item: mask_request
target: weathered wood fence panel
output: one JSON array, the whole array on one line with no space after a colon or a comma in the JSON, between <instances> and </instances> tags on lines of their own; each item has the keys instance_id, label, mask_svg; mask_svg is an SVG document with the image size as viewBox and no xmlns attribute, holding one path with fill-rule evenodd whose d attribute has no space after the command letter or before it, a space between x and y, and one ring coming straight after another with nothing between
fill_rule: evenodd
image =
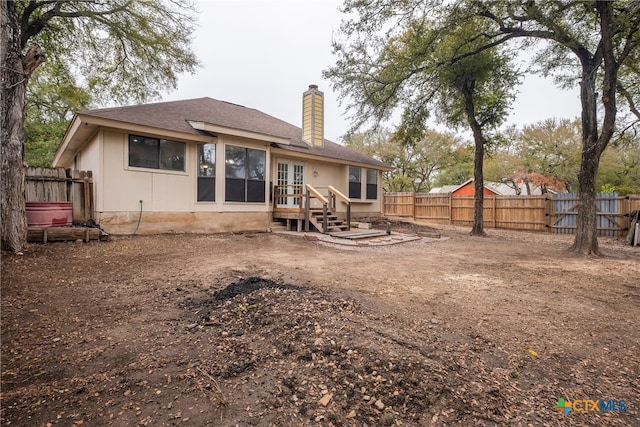
<instances>
[{"instance_id":1,"label":"weathered wood fence panel","mask_svg":"<svg viewBox=\"0 0 640 427\"><path fill-rule=\"evenodd\" d=\"M558 233L575 233L576 206L577 194L560 194L553 197L541 196L485 196L483 214L485 227L535 231L548 231ZM452 196L448 194L390 193L384 193L384 215L422 220L437 224L447 224L469 226L473 225L474 200L473 196ZM629 227L629 213L635 210L640 210L640 194L621 197L616 194L598 194L597 223L599 236L622 236Z\"/></svg>"},{"instance_id":2,"label":"weathered wood fence panel","mask_svg":"<svg viewBox=\"0 0 640 427\"><path fill-rule=\"evenodd\" d=\"M67 191L67 176L64 168L56 168L28 167L26 171L25 196L27 201L51 201L64 202L69 201Z\"/></svg>"},{"instance_id":3,"label":"weathered wood fence panel","mask_svg":"<svg viewBox=\"0 0 640 427\"><path fill-rule=\"evenodd\" d=\"M629 195L628 198L628 208L626 209L629 213L634 211L635 210L640 210L640 195Z\"/></svg>"},{"instance_id":4,"label":"weathered wood fence panel","mask_svg":"<svg viewBox=\"0 0 640 427\"><path fill-rule=\"evenodd\" d=\"M26 171L25 196L27 201L69 201L73 203L73 221L77 223L84 223L93 218L94 204L94 199L92 173L91 171L83 171L60 168L27 167Z\"/></svg>"},{"instance_id":5,"label":"weathered wood fence panel","mask_svg":"<svg viewBox=\"0 0 640 427\"><path fill-rule=\"evenodd\" d=\"M483 206L483 219L486 227L522 230L546 231L546 198L542 196L485 196ZM474 196L451 197L447 195L451 200L451 213L450 224L469 226L473 226Z\"/></svg>"},{"instance_id":6,"label":"weathered wood fence panel","mask_svg":"<svg viewBox=\"0 0 640 427\"><path fill-rule=\"evenodd\" d=\"M628 215L630 211L625 212L625 203L629 198L620 196L615 193L598 193L596 203L596 226L599 236L621 236L628 227ZM556 194L550 202L550 221L549 228L554 232L558 234L574 234L577 227L577 209L578 195L574 193L567 194Z\"/></svg>"},{"instance_id":7,"label":"weathered wood fence panel","mask_svg":"<svg viewBox=\"0 0 640 427\"><path fill-rule=\"evenodd\" d=\"M473 197L463 196L458 197L450 197L451 213L450 224L457 225L463 225L465 226L473 224L473 213L474 215ZM485 205L484 214L484 218L486 219L487 210Z\"/></svg>"},{"instance_id":8,"label":"weathered wood fence panel","mask_svg":"<svg viewBox=\"0 0 640 427\"><path fill-rule=\"evenodd\" d=\"M85 222L93 218L94 206L94 197L93 188L92 171L69 170L68 173L71 179L70 198L73 203L73 219L79 221Z\"/></svg>"},{"instance_id":9,"label":"weathered wood fence panel","mask_svg":"<svg viewBox=\"0 0 640 427\"><path fill-rule=\"evenodd\" d=\"M557 234L573 234L575 230L576 206L577 198L571 194L558 194L554 199L549 201L549 219L550 217L549 227L551 231Z\"/></svg>"},{"instance_id":10,"label":"weathered wood fence panel","mask_svg":"<svg viewBox=\"0 0 640 427\"><path fill-rule=\"evenodd\" d=\"M623 215L621 212L621 202L625 199L615 194L599 194L596 204L596 227L600 236L618 236L623 231L627 229L623 223L624 221Z\"/></svg>"},{"instance_id":11,"label":"weathered wood fence panel","mask_svg":"<svg viewBox=\"0 0 640 427\"><path fill-rule=\"evenodd\" d=\"M414 196L415 193L405 192L399 192L395 193L386 193L383 197L383 208L385 212L389 212L387 215L403 217L414 217L414 207L415 203Z\"/></svg>"},{"instance_id":12,"label":"weathered wood fence panel","mask_svg":"<svg viewBox=\"0 0 640 427\"><path fill-rule=\"evenodd\" d=\"M545 231L547 224L546 208L547 200L545 196L495 196L495 222L493 227L536 231Z\"/></svg>"},{"instance_id":13,"label":"weathered wood fence panel","mask_svg":"<svg viewBox=\"0 0 640 427\"><path fill-rule=\"evenodd\" d=\"M450 220L451 204L449 195L415 193L414 197L414 219L428 219L430 222L448 224Z\"/></svg>"}]
</instances>

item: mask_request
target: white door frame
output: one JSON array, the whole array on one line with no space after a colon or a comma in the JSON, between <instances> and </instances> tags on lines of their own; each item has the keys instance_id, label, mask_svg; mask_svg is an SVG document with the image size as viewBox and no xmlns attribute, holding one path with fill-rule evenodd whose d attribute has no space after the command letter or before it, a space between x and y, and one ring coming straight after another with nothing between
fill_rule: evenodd
<instances>
[{"instance_id":1,"label":"white door frame","mask_svg":"<svg viewBox=\"0 0 640 427\"><path fill-rule=\"evenodd\" d=\"M299 184L304 185L306 180L305 173L305 163L298 161L286 159L277 159L276 170L276 185L282 185ZM299 201L288 196L285 200L280 200L280 198L276 198L276 207L281 208L294 208L299 207ZM290 194L293 190L293 188L288 188L286 193Z\"/></svg>"}]
</instances>

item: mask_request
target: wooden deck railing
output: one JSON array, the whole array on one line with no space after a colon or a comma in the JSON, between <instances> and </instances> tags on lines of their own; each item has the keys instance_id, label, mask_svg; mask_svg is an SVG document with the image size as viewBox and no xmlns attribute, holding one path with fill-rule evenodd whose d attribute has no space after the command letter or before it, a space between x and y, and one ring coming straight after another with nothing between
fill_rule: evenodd
<instances>
[{"instance_id":1,"label":"wooden deck railing","mask_svg":"<svg viewBox=\"0 0 640 427\"><path fill-rule=\"evenodd\" d=\"M311 185L288 184L290 185L275 185L273 192L273 206L274 218L294 219L298 221L298 227L304 219L304 230L308 232L312 223L320 232L327 233L331 228L350 229L351 213L351 200L333 186L319 188ZM346 224L335 215L337 200L346 204ZM312 198L318 201L312 203ZM327 195L323 194L326 189Z\"/></svg>"},{"instance_id":2,"label":"wooden deck railing","mask_svg":"<svg viewBox=\"0 0 640 427\"><path fill-rule=\"evenodd\" d=\"M328 207L328 199L323 195L315 188L309 184L307 184L306 187L307 193L312 195L313 198L317 198L323 205L327 205Z\"/></svg>"},{"instance_id":3,"label":"wooden deck railing","mask_svg":"<svg viewBox=\"0 0 640 427\"><path fill-rule=\"evenodd\" d=\"M351 218L351 200L346 196L338 190L332 186L328 186L329 198L329 204L332 210L336 208L335 205L335 200L339 199L346 204L346 221L348 226L347 230L350 230Z\"/></svg>"},{"instance_id":4,"label":"wooden deck railing","mask_svg":"<svg viewBox=\"0 0 640 427\"><path fill-rule=\"evenodd\" d=\"M318 200L322 205L322 232L325 233L328 231L328 218L329 202L327 198L323 195L315 188L309 184L307 184L306 187L305 209L305 231L310 231L309 225L312 219L311 203L311 199L314 198Z\"/></svg>"},{"instance_id":5,"label":"wooden deck railing","mask_svg":"<svg viewBox=\"0 0 640 427\"><path fill-rule=\"evenodd\" d=\"M304 199L305 195L303 191L304 186L300 184L289 184L287 185L275 185L274 188L273 198L274 202L274 211L280 211L294 209L301 211L304 209ZM293 198L293 204L289 204L287 200Z\"/></svg>"}]
</instances>

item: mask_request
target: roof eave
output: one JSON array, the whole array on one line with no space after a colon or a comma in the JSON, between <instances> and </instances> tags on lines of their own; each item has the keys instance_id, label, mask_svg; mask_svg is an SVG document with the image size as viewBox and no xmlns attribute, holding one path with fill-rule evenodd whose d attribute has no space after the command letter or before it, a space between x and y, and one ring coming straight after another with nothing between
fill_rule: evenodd
<instances>
[{"instance_id":1,"label":"roof eave","mask_svg":"<svg viewBox=\"0 0 640 427\"><path fill-rule=\"evenodd\" d=\"M181 131L175 131L106 118L84 113L77 113L72 120L66 132L64 137L54 156L52 163L53 167L63 166L68 167L76 153L87 143L87 139L96 132L99 128L116 129L125 132L134 132L146 134L155 135L181 140L189 140L205 142L210 142L214 139L209 135L187 134ZM78 137L78 132L83 134Z\"/></svg>"},{"instance_id":2,"label":"roof eave","mask_svg":"<svg viewBox=\"0 0 640 427\"><path fill-rule=\"evenodd\" d=\"M472 178L470 179L469 179L463 183L459 185L455 188L450 191L450 193L454 193L469 183L473 181L473 178Z\"/></svg>"},{"instance_id":3,"label":"roof eave","mask_svg":"<svg viewBox=\"0 0 640 427\"><path fill-rule=\"evenodd\" d=\"M290 145L290 138L246 130L232 128L199 121L193 121L187 120L190 126L196 130L203 131L215 134L223 134L247 138L268 142L273 142L285 145Z\"/></svg>"},{"instance_id":4,"label":"roof eave","mask_svg":"<svg viewBox=\"0 0 640 427\"><path fill-rule=\"evenodd\" d=\"M374 164L370 163L356 161L314 153L308 153L297 151L287 149L283 147L272 147L271 149L272 153L276 153L285 154L291 157L296 157L310 159L315 159L325 161L333 161L334 163L338 163L348 165L360 166L383 171L391 171L395 169L391 166Z\"/></svg>"},{"instance_id":5,"label":"roof eave","mask_svg":"<svg viewBox=\"0 0 640 427\"><path fill-rule=\"evenodd\" d=\"M58 167L61 163L73 138L73 137L82 123L82 120L77 113L74 117L67 128L67 129L61 143L58 147L54 155L52 162L52 167Z\"/></svg>"}]
</instances>

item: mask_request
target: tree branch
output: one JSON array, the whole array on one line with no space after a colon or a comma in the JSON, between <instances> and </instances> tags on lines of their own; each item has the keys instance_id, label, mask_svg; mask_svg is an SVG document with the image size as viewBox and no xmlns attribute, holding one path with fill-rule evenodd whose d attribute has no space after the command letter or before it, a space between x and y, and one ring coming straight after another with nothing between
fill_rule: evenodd
<instances>
[{"instance_id":1,"label":"tree branch","mask_svg":"<svg viewBox=\"0 0 640 427\"><path fill-rule=\"evenodd\" d=\"M93 10L76 10L72 12L62 11L63 7L70 4L74 4L77 2L69 2L50 0L46 0L39 2L31 0L24 12L21 22L21 28L22 32L21 41L21 48L24 49L31 38L35 36L48 26L49 22L56 17L63 18L103 17L127 11L132 7L131 1L126 1L125 3L111 9L101 11ZM47 10L35 19L31 20L31 17L36 10L53 4L53 8ZM81 4L87 2L79 2Z\"/></svg>"},{"instance_id":2,"label":"tree branch","mask_svg":"<svg viewBox=\"0 0 640 427\"><path fill-rule=\"evenodd\" d=\"M46 58L41 47L37 45L32 45L27 52L22 60L23 62L23 73L26 78L30 77L35 69L44 62L45 62Z\"/></svg>"},{"instance_id":3,"label":"tree branch","mask_svg":"<svg viewBox=\"0 0 640 427\"><path fill-rule=\"evenodd\" d=\"M632 96L622 84L619 80L617 83L617 89L620 94L625 98L629 105L630 110L640 121L640 111L638 111Z\"/></svg>"},{"instance_id":4,"label":"tree branch","mask_svg":"<svg viewBox=\"0 0 640 427\"><path fill-rule=\"evenodd\" d=\"M527 11L526 15L516 18L511 14L511 18L520 22L535 21L545 26L549 30L537 29L533 29L529 30L521 27L515 27L507 25L504 20L499 18L492 12L488 8L481 0L475 3L480 9L479 15L489 19L498 25L501 32L506 34L510 34L514 37L531 37L539 39L553 40L567 47L577 55L581 60L592 61L592 55L588 49L581 44L573 37L551 19L547 17L541 12L533 1L527 3Z\"/></svg>"},{"instance_id":5,"label":"tree branch","mask_svg":"<svg viewBox=\"0 0 640 427\"><path fill-rule=\"evenodd\" d=\"M30 37L33 37L30 33L30 28L33 24L30 20L31 16L37 9L53 4L55 5L58 2L55 0L47 0L39 2L35 0L30 0L29 4L25 8L23 11L20 24L21 32L21 47L23 50L26 46Z\"/></svg>"}]
</instances>

